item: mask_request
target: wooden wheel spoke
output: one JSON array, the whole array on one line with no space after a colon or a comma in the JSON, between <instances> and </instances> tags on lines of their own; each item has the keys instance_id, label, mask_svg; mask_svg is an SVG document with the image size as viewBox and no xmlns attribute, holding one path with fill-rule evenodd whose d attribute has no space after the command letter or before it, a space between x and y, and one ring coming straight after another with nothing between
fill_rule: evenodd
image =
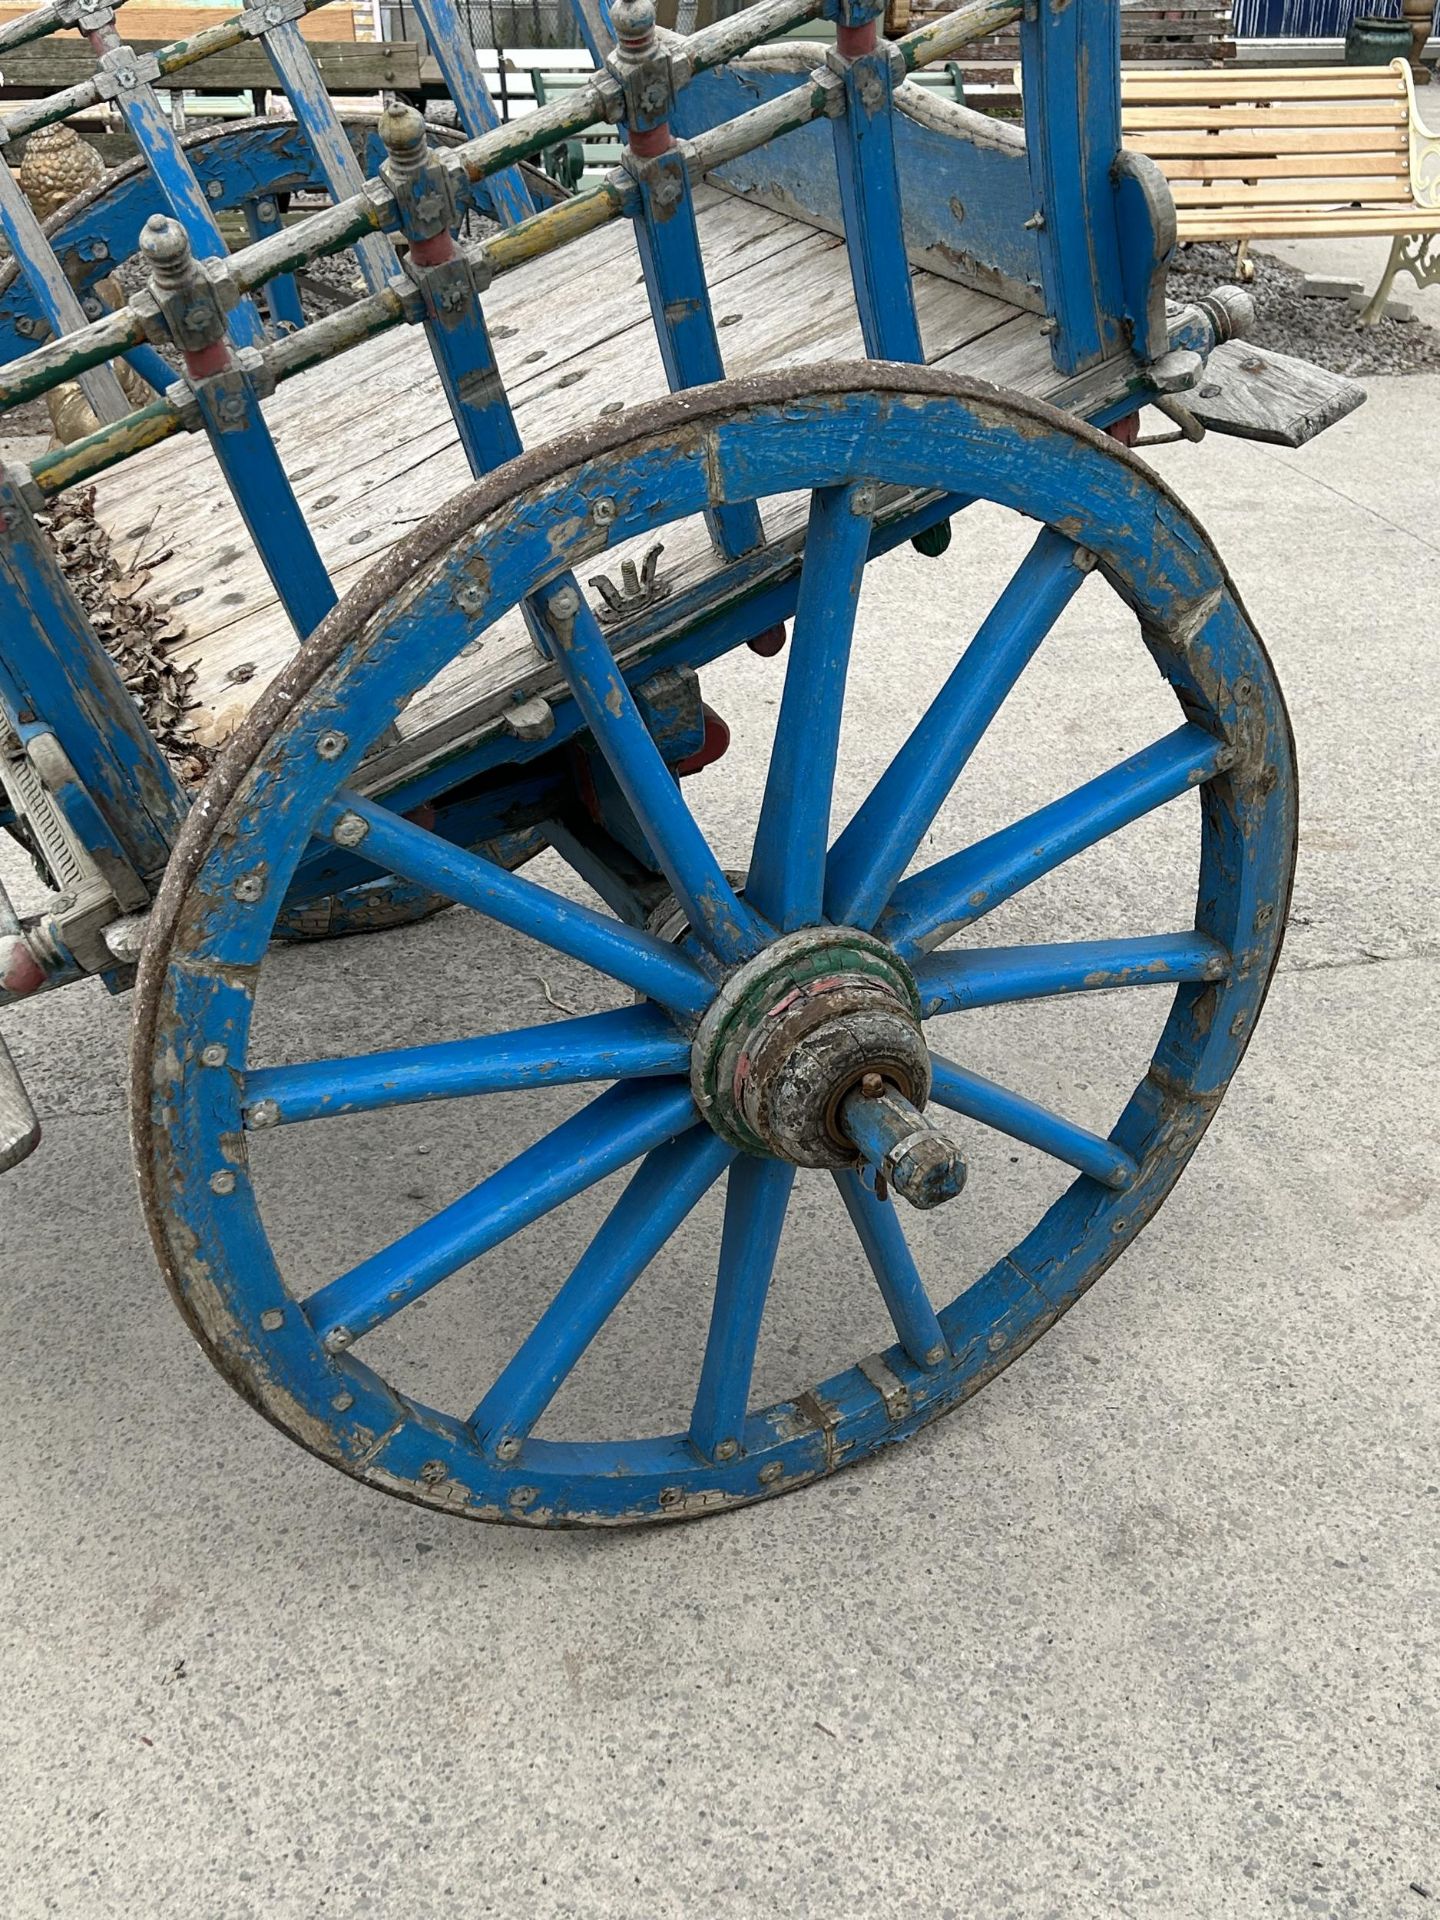
<instances>
[{"instance_id":1,"label":"wooden wheel spoke","mask_svg":"<svg viewBox=\"0 0 1440 1920\"><path fill-rule=\"evenodd\" d=\"M736 963L756 953L767 937L753 910L735 893L644 722L592 610L574 587L567 584L550 593L545 605L559 665L585 719L695 933L723 962Z\"/></svg>"},{"instance_id":2,"label":"wooden wheel spoke","mask_svg":"<svg viewBox=\"0 0 1440 1920\"><path fill-rule=\"evenodd\" d=\"M384 807L352 794L342 794L325 810L319 830L330 835L347 815L356 816L366 829L358 849L367 860L536 939L653 998L680 1014L698 1015L708 1005L713 990L698 967L674 947L458 847Z\"/></svg>"},{"instance_id":3,"label":"wooden wheel spoke","mask_svg":"<svg viewBox=\"0 0 1440 1920\"><path fill-rule=\"evenodd\" d=\"M687 1082L665 1081L653 1085L629 1083L613 1087L459 1199L319 1291L307 1303L306 1311L318 1335L333 1349L342 1349L384 1322L452 1274L558 1206L698 1122Z\"/></svg>"},{"instance_id":4,"label":"wooden wheel spoke","mask_svg":"<svg viewBox=\"0 0 1440 1920\"><path fill-rule=\"evenodd\" d=\"M939 1056L932 1056L932 1099L944 1107L1028 1145L1112 1188L1125 1188L1133 1182L1138 1170L1133 1159L1108 1141L1059 1116L1031 1100Z\"/></svg>"},{"instance_id":5,"label":"wooden wheel spoke","mask_svg":"<svg viewBox=\"0 0 1440 1920\"><path fill-rule=\"evenodd\" d=\"M878 929L908 959L939 935L948 934L974 922L1069 859L1233 764L1233 748L1198 725L1187 724L1053 803L900 883Z\"/></svg>"},{"instance_id":6,"label":"wooden wheel spoke","mask_svg":"<svg viewBox=\"0 0 1440 1920\"><path fill-rule=\"evenodd\" d=\"M727 1459L740 1451L759 1334L774 1263L796 1170L789 1163L740 1155L729 1172L715 1298L690 1431L692 1443L708 1459Z\"/></svg>"},{"instance_id":7,"label":"wooden wheel spoke","mask_svg":"<svg viewBox=\"0 0 1440 1920\"><path fill-rule=\"evenodd\" d=\"M1230 973L1231 957L1220 943L1196 932L1105 940L1027 945L922 954L915 962L914 974L925 1018L971 1009L1059 995L1137 987L1163 987L1185 982L1218 981Z\"/></svg>"},{"instance_id":8,"label":"wooden wheel spoke","mask_svg":"<svg viewBox=\"0 0 1440 1920\"><path fill-rule=\"evenodd\" d=\"M539 1086L681 1074L687 1070L690 1045L659 1007L638 1005L494 1035L255 1070L246 1075L244 1105L248 1124L273 1126L432 1101Z\"/></svg>"},{"instance_id":9,"label":"wooden wheel spoke","mask_svg":"<svg viewBox=\"0 0 1440 1920\"><path fill-rule=\"evenodd\" d=\"M710 1130L696 1128L648 1154L572 1272L470 1418L483 1444L502 1458L509 1457L535 1424L630 1288L733 1158L735 1150Z\"/></svg>"},{"instance_id":10,"label":"wooden wheel spoke","mask_svg":"<svg viewBox=\"0 0 1440 1920\"><path fill-rule=\"evenodd\" d=\"M853 1170L836 1170L835 1182L875 1278L900 1343L910 1360L918 1367L933 1368L949 1357L949 1347L907 1242L895 1202L880 1201Z\"/></svg>"},{"instance_id":11,"label":"wooden wheel spoke","mask_svg":"<svg viewBox=\"0 0 1440 1920\"><path fill-rule=\"evenodd\" d=\"M831 849L826 869L825 910L834 924L873 926L946 798L1022 672L1083 581L1087 570L1076 544L1046 528L1040 534L931 705Z\"/></svg>"},{"instance_id":12,"label":"wooden wheel spoke","mask_svg":"<svg viewBox=\"0 0 1440 1920\"><path fill-rule=\"evenodd\" d=\"M812 498L783 696L745 893L758 911L785 933L820 919L836 761L855 618L872 526L862 489L853 486L817 491Z\"/></svg>"}]
</instances>

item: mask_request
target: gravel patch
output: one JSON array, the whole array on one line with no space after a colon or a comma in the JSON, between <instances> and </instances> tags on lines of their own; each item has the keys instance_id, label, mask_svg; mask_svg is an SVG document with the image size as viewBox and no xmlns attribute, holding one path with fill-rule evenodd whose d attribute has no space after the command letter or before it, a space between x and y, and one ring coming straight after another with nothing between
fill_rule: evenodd
<instances>
[{"instance_id":1,"label":"gravel patch","mask_svg":"<svg viewBox=\"0 0 1440 1920\"><path fill-rule=\"evenodd\" d=\"M1419 321L1381 320L1372 328L1361 328L1344 299L1306 297L1303 292L1305 273L1281 261L1253 255L1257 275L1250 290L1256 301L1257 323L1250 337L1257 346L1302 358L1344 376L1399 375L1440 370L1440 333ZM1235 284L1234 249L1221 244L1196 243L1181 247L1168 281L1171 300L1188 302L1218 284Z\"/></svg>"}]
</instances>

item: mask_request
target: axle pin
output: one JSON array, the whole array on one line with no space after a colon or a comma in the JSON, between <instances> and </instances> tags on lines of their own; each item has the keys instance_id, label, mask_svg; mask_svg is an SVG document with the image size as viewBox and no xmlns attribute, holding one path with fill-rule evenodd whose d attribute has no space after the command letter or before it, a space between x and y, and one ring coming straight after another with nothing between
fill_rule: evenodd
<instances>
[{"instance_id":1,"label":"axle pin","mask_svg":"<svg viewBox=\"0 0 1440 1920\"><path fill-rule=\"evenodd\" d=\"M874 1085L880 1076L870 1074L842 1101L838 1117L843 1130L878 1177L912 1205L924 1211L956 1197L964 1187L967 1170L962 1150L893 1087L882 1080L877 1090Z\"/></svg>"}]
</instances>

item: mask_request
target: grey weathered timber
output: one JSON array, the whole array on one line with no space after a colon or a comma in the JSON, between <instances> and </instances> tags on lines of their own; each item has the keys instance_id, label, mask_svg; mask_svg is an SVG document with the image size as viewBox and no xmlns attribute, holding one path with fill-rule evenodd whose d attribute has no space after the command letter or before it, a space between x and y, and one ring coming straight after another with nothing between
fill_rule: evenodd
<instances>
[{"instance_id":1,"label":"grey weathered timber","mask_svg":"<svg viewBox=\"0 0 1440 1920\"><path fill-rule=\"evenodd\" d=\"M1215 348L1207 364L1205 380L1195 392L1185 396L1185 407L1203 427L1235 437L1265 441L1293 448L1301 446L1358 408L1365 399L1365 390L1354 381L1317 366L1240 340Z\"/></svg>"}]
</instances>

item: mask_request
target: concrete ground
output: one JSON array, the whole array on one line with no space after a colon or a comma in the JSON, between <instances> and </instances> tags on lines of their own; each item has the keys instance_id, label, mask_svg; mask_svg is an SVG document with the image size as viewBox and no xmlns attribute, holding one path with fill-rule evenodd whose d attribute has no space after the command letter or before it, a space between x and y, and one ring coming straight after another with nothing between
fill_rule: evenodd
<instances>
[{"instance_id":1,"label":"concrete ground","mask_svg":"<svg viewBox=\"0 0 1440 1920\"><path fill-rule=\"evenodd\" d=\"M132 1192L122 1088L127 1006L86 985L6 1013L3 1026L46 1111L45 1144L0 1190L0 1402L8 1411L0 1582L0 1847L10 1919L243 1920L817 1916L1211 1920L1296 1913L1418 1920L1440 1896L1440 1294L1436 1200L1440 915L1435 827L1440 557L1434 510L1440 380L1376 381L1366 409L1300 453L1218 440L1156 455L1225 552L1289 693L1304 776L1300 862L1289 946L1251 1053L1184 1181L1120 1266L1025 1358L953 1418L873 1465L770 1505L674 1531L563 1537L461 1525L362 1490L303 1454L241 1405L192 1346L158 1280ZM294 1055L549 1018L546 999L599 1005L595 982L456 911L418 930L282 957L266 1034ZM266 1217L314 1281L459 1191L553 1117L511 1100L286 1135L266 1167ZM950 825L1004 820L1171 722L1095 581L1016 691L1007 746L978 762ZM853 801L937 680L1016 549L995 519L963 521L946 562L899 559L866 609L843 791ZM757 1387L774 1397L884 1338L865 1280L819 1186L791 1216ZM673 1275L640 1294L564 1412L578 1422L682 1417L715 1252L712 1208ZM580 1241L559 1221L445 1291L394 1363L427 1398L462 1393L534 1314ZM966 1058L1096 1125L1153 1028L1111 999L967 1026ZM1143 863L1182 846L1164 827L1025 905L997 938L1166 926L1166 886ZM978 1139L971 1192L916 1233L929 1272L957 1286L1043 1202L1046 1170ZM707 684L737 743L693 791L728 856L741 858L780 669L746 654Z\"/></svg>"}]
</instances>

